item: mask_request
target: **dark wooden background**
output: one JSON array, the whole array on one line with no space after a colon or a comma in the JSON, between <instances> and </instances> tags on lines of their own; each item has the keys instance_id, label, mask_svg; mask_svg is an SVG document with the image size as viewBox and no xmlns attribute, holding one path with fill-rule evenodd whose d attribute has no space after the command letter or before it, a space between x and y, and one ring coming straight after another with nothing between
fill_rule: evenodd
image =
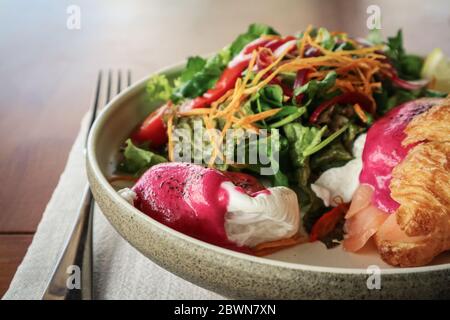
<instances>
[{"instance_id":1,"label":"dark wooden background","mask_svg":"<svg viewBox=\"0 0 450 320\"><path fill-rule=\"evenodd\" d=\"M385 35L393 35L398 28L404 28L407 49L424 54L439 45L450 55L450 0L364 1L353 0L311 1L290 0L256 1L161 0L143 1L59 1L32 0L26 1L2 1L0 8L0 175L2 182L0 193L0 297L5 292L32 239L46 205L64 167L69 150L79 129L80 120L89 107L93 92L97 71L101 68L131 68L135 80L166 65L179 61L189 55L211 52L227 44L251 22L262 22L270 24L283 33L293 33L311 24L349 32L360 37L366 34L367 6L373 4L381 5L382 31ZM81 30L67 30L67 8L71 5L78 5L81 10Z\"/></svg>"}]
</instances>

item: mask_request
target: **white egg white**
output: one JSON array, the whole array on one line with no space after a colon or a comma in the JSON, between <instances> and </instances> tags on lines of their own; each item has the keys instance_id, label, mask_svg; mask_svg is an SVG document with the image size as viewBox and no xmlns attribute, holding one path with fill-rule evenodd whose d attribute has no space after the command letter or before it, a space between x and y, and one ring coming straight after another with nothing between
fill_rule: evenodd
<instances>
[{"instance_id":1,"label":"white egg white","mask_svg":"<svg viewBox=\"0 0 450 320\"><path fill-rule=\"evenodd\" d=\"M336 199L340 198L345 202L350 202L354 192L359 184L359 176L362 169L362 154L366 138L366 134L361 134L355 141L353 147L353 153L354 159L350 161L345 165L327 170L311 185L312 190L317 196L323 200L326 206L336 206L337 204Z\"/></svg>"},{"instance_id":2,"label":"white egg white","mask_svg":"<svg viewBox=\"0 0 450 320\"><path fill-rule=\"evenodd\" d=\"M263 192L253 197L248 195L237 189L233 183L229 182L223 182L220 187L227 191L229 200L225 217L225 229L229 240L241 246L246 246L253 247L261 243L277 240L290 237L294 235L298 232L300 223L300 212L296 193L292 190L285 187L280 187L270 188ZM118 191L119 195L132 205L137 197L136 193L127 187Z\"/></svg>"},{"instance_id":3,"label":"white egg white","mask_svg":"<svg viewBox=\"0 0 450 320\"><path fill-rule=\"evenodd\" d=\"M241 246L253 247L261 243L277 240L290 237L294 235L299 231L300 225L300 211L296 193L291 189L284 187L278 187L270 188L254 196L250 196L238 190L235 185L230 182L223 182L221 187L227 191L229 196L229 201L225 218L225 229L229 240Z\"/></svg>"}]
</instances>

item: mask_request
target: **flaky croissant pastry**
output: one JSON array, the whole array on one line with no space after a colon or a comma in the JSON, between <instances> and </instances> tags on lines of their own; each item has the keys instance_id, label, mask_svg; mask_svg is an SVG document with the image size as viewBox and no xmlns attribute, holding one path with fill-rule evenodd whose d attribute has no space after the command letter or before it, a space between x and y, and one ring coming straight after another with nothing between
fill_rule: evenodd
<instances>
[{"instance_id":1,"label":"flaky croissant pastry","mask_svg":"<svg viewBox=\"0 0 450 320\"><path fill-rule=\"evenodd\" d=\"M406 135L400 144L406 148L410 148L405 157L394 166L389 186L390 196L399 206L389 214L375 206L372 198L374 193L373 187L362 183L354 195L350 209L346 217L347 237L344 241L344 248L350 251L357 251L373 236L379 252L383 260L391 265L406 267L426 265L439 254L450 249L450 98L440 100L436 100L426 107L426 111L413 117L403 131ZM430 104L429 100L417 100L417 106Z\"/></svg>"},{"instance_id":2,"label":"flaky croissant pastry","mask_svg":"<svg viewBox=\"0 0 450 320\"><path fill-rule=\"evenodd\" d=\"M405 129L407 136L403 141L403 146L419 143L410 150L406 158L394 168L390 185L391 197L401 205L394 214L396 221L388 221L384 223L374 237L382 258L391 265L408 266L416 266L428 264L435 256L444 251L450 250L450 98L412 120Z\"/></svg>"}]
</instances>

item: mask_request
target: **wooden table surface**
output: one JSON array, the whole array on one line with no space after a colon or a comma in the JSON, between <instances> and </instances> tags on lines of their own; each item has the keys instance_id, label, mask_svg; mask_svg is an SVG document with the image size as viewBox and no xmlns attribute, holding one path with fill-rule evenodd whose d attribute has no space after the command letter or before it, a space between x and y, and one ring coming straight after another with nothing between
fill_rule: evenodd
<instances>
[{"instance_id":1,"label":"wooden table surface","mask_svg":"<svg viewBox=\"0 0 450 320\"><path fill-rule=\"evenodd\" d=\"M0 191L0 297L4 293L36 230L42 214L63 169L71 146L79 129L80 120L89 107L98 69L131 68L135 80L166 65L179 61L189 55L211 52L227 44L251 22L262 22L272 25L282 33L294 33L310 24L346 31L359 37L366 34L367 6L377 3L381 9L382 33L390 36L403 27L407 49L424 54L439 45L450 55L450 2L446 0L424 1L382 1L334 0L330 1L304 0L251 1L165 0L139 1L41 1L3 1L0 10L0 114L0 134L2 141L0 156L0 176L3 182ZM77 5L80 9L81 25L79 30L69 30L66 25L68 5Z\"/></svg>"}]
</instances>

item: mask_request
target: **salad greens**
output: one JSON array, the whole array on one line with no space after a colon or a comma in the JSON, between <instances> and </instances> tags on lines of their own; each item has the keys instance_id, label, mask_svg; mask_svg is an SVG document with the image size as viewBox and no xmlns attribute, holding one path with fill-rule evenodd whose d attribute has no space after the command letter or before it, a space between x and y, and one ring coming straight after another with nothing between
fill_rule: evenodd
<instances>
[{"instance_id":1,"label":"salad greens","mask_svg":"<svg viewBox=\"0 0 450 320\"><path fill-rule=\"evenodd\" d=\"M424 88L413 90L408 90L395 87L390 81L384 81L382 91L374 94L374 98L377 104L378 109L380 114L384 114L390 110L394 107L408 101L423 97L443 97L447 96L447 93L440 92Z\"/></svg>"},{"instance_id":2,"label":"salad greens","mask_svg":"<svg viewBox=\"0 0 450 320\"><path fill-rule=\"evenodd\" d=\"M365 132L375 120L399 104L422 97L443 97L446 93L437 92L410 80L419 80L423 62L422 57L407 53L403 46L403 36L401 31L384 41L378 31L371 32L366 40L372 44L358 42L341 32L331 32L324 28L310 28L296 36L282 37L272 28L263 24L252 24L245 33L241 34L229 45L207 59L198 56L190 57L179 77L172 81L162 75L156 75L148 81L146 89L149 101L162 103L170 100L173 111L187 103L193 105L192 110L200 109L205 113L180 116L176 114L171 120L173 128L184 129L185 137L191 139L192 152L185 161L194 161L201 149L206 149L209 156L214 156L214 141L207 139L197 144L192 137L200 130L214 129L221 133L228 128L249 129L255 132L262 129L277 129L277 142L273 148L271 142L276 140L274 134L254 142L235 137L227 148L233 152L243 147L247 157L254 149L263 154L259 162L241 164L221 162L219 156L210 163L201 163L225 171L240 171L264 178L260 172L261 168L271 165L280 168L268 179L271 186L288 186L297 192L305 227L308 232L319 217L329 210L311 189L311 184L326 170L344 165L353 158L352 150L353 144L358 135ZM152 139L148 137L144 144L137 144L128 139L123 152L123 160L118 169L123 172L138 176L151 166L172 159L169 144L151 145ZM169 119L161 114L151 115L146 128L146 137L161 129L152 123L167 124ZM325 241L330 245L343 234L338 232ZM248 81L240 91L238 84L242 83L246 77ZM212 103L222 98L221 102L212 109ZM229 62L237 60L242 69ZM267 68L278 59L278 65ZM289 48L282 53L276 48ZM252 50L245 52L251 42ZM330 52L340 52L331 56Z\"/></svg>"},{"instance_id":3,"label":"salad greens","mask_svg":"<svg viewBox=\"0 0 450 320\"><path fill-rule=\"evenodd\" d=\"M421 77L421 71L424 63L424 59L417 55L406 53L403 43L403 34L400 29L394 37L389 37L386 43L387 49L385 54L394 67L397 72L399 77L406 80L419 80ZM444 97L448 94L431 90L425 87L419 89L411 90L399 88L389 78L382 81L383 85L380 91L373 94L380 114L384 114L394 107L405 102L422 97ZM368 40L377 43L383 43L379 30L374 30L369 35Z\"/></svg>"},{"instance_id":4,"label":"salad greens","mask_svg":"<svg viewBox=\"0 0 450 320\"><path fill-rule=\"evenodd\" d=\"M257 23L251 24L248 28L247 32L240 35L232 42L230 46L225 49L230 50L230 56L233 57L240 53L243 48L249 43L263 35L279 35L279 33L271 27L264 24Z\"/></svg>"},{"instance_id":5,"label":"salad greens","mask_svg":"<svg viewBox=\"0 0 450 320\"><path fill-rule=\"evenodd\" d=\"M268 26L263 24L251 24L246 32L240 35L229 45L207 60L198 56L189 58L185 69L181 74L179 78L175 81L176 87L173 92L172 101L176 102L186 98L194 98L200 96L209 89L213 87L228 64L247 44L263 35L275 35L279 34L275 30Z\"/></svg>"},{"instance_id":6,"label":"salad greens","mask_svg":"<svg viewBox=\"0 0 450 320\"><path fill-rule=\"evenodd\" d=\"M173 93L172 101L176 102L184 98L194 98L203 94L207 90L213 87L230 60L230 51L225 49L207 60L197 56L189 58L185 69L176 81L176 87Z\"/></svg>"},{"instance_id":7,"label":"salad greens","mask_svg":"<svg viewBox=\"0 0 450 320\"><path fill-rule=\"evenodd\" d=\"M326 125L320 129L313 127L308 127L304 126L299 123L290 123L283 127L285 134L290 144L290 154L292 163L294 167L301 168L304 164L305 161L310 154L309 154L314 148L320 144L323 135L327 129Z\"/></svg>"},{"instance_id":8,"label":"salad greens","mask_svg":"<svg viewBox=\"0 0 450 320\"><path fill-rule=\"evenodd\" d=\"M411 54L407 54L403 46L403 33L400 29L394 37L388 37L387 45L388 47L386 54L394 66L398 73L401 78L407 80L415 80L420 79L420 75L424 60L419 56Z\"/></svg>"},{"instance_id":9,"label":"salad greens","mask_svg":"<svg viewBox=\"0 0 450 320\"><path fill-rule=\"evenodd\" d=\"M126 146L123 152L124 158L120 164L119 169L124 172L139 176L149 168L154 165L161 163L167 162L167 159L164 157L151 151L135 146L130 138L126 142Z\"/></svg>"},{"instance_id":10,"label":"salad greens","mask_svg":"<svg viewBox=\"0 0 450 320\"><path fill-rule=\"evenodd\" d=\"M146 87L146 92L148 97L150 97L150 102L158 103L164 102L170 99L172 95L173 89L169 81L165 75L155 75L147 82Z\"/></svg>"},{"instance_id":11,"label":"salad greens","mask_svg":"<svg viewBox=\"0 0 450 320\"><path fill-rule=\"evenodd\" d=\"M321 99L325 97L330 97L329 91L335 84L337 77L336 71L330 71L323 80L312 80L308 82L302 86L296 88L294 92L295 96L302 94L306 95L307 99L306 105L308 105L316 99Z\"/></svg>"}]
</instances>

